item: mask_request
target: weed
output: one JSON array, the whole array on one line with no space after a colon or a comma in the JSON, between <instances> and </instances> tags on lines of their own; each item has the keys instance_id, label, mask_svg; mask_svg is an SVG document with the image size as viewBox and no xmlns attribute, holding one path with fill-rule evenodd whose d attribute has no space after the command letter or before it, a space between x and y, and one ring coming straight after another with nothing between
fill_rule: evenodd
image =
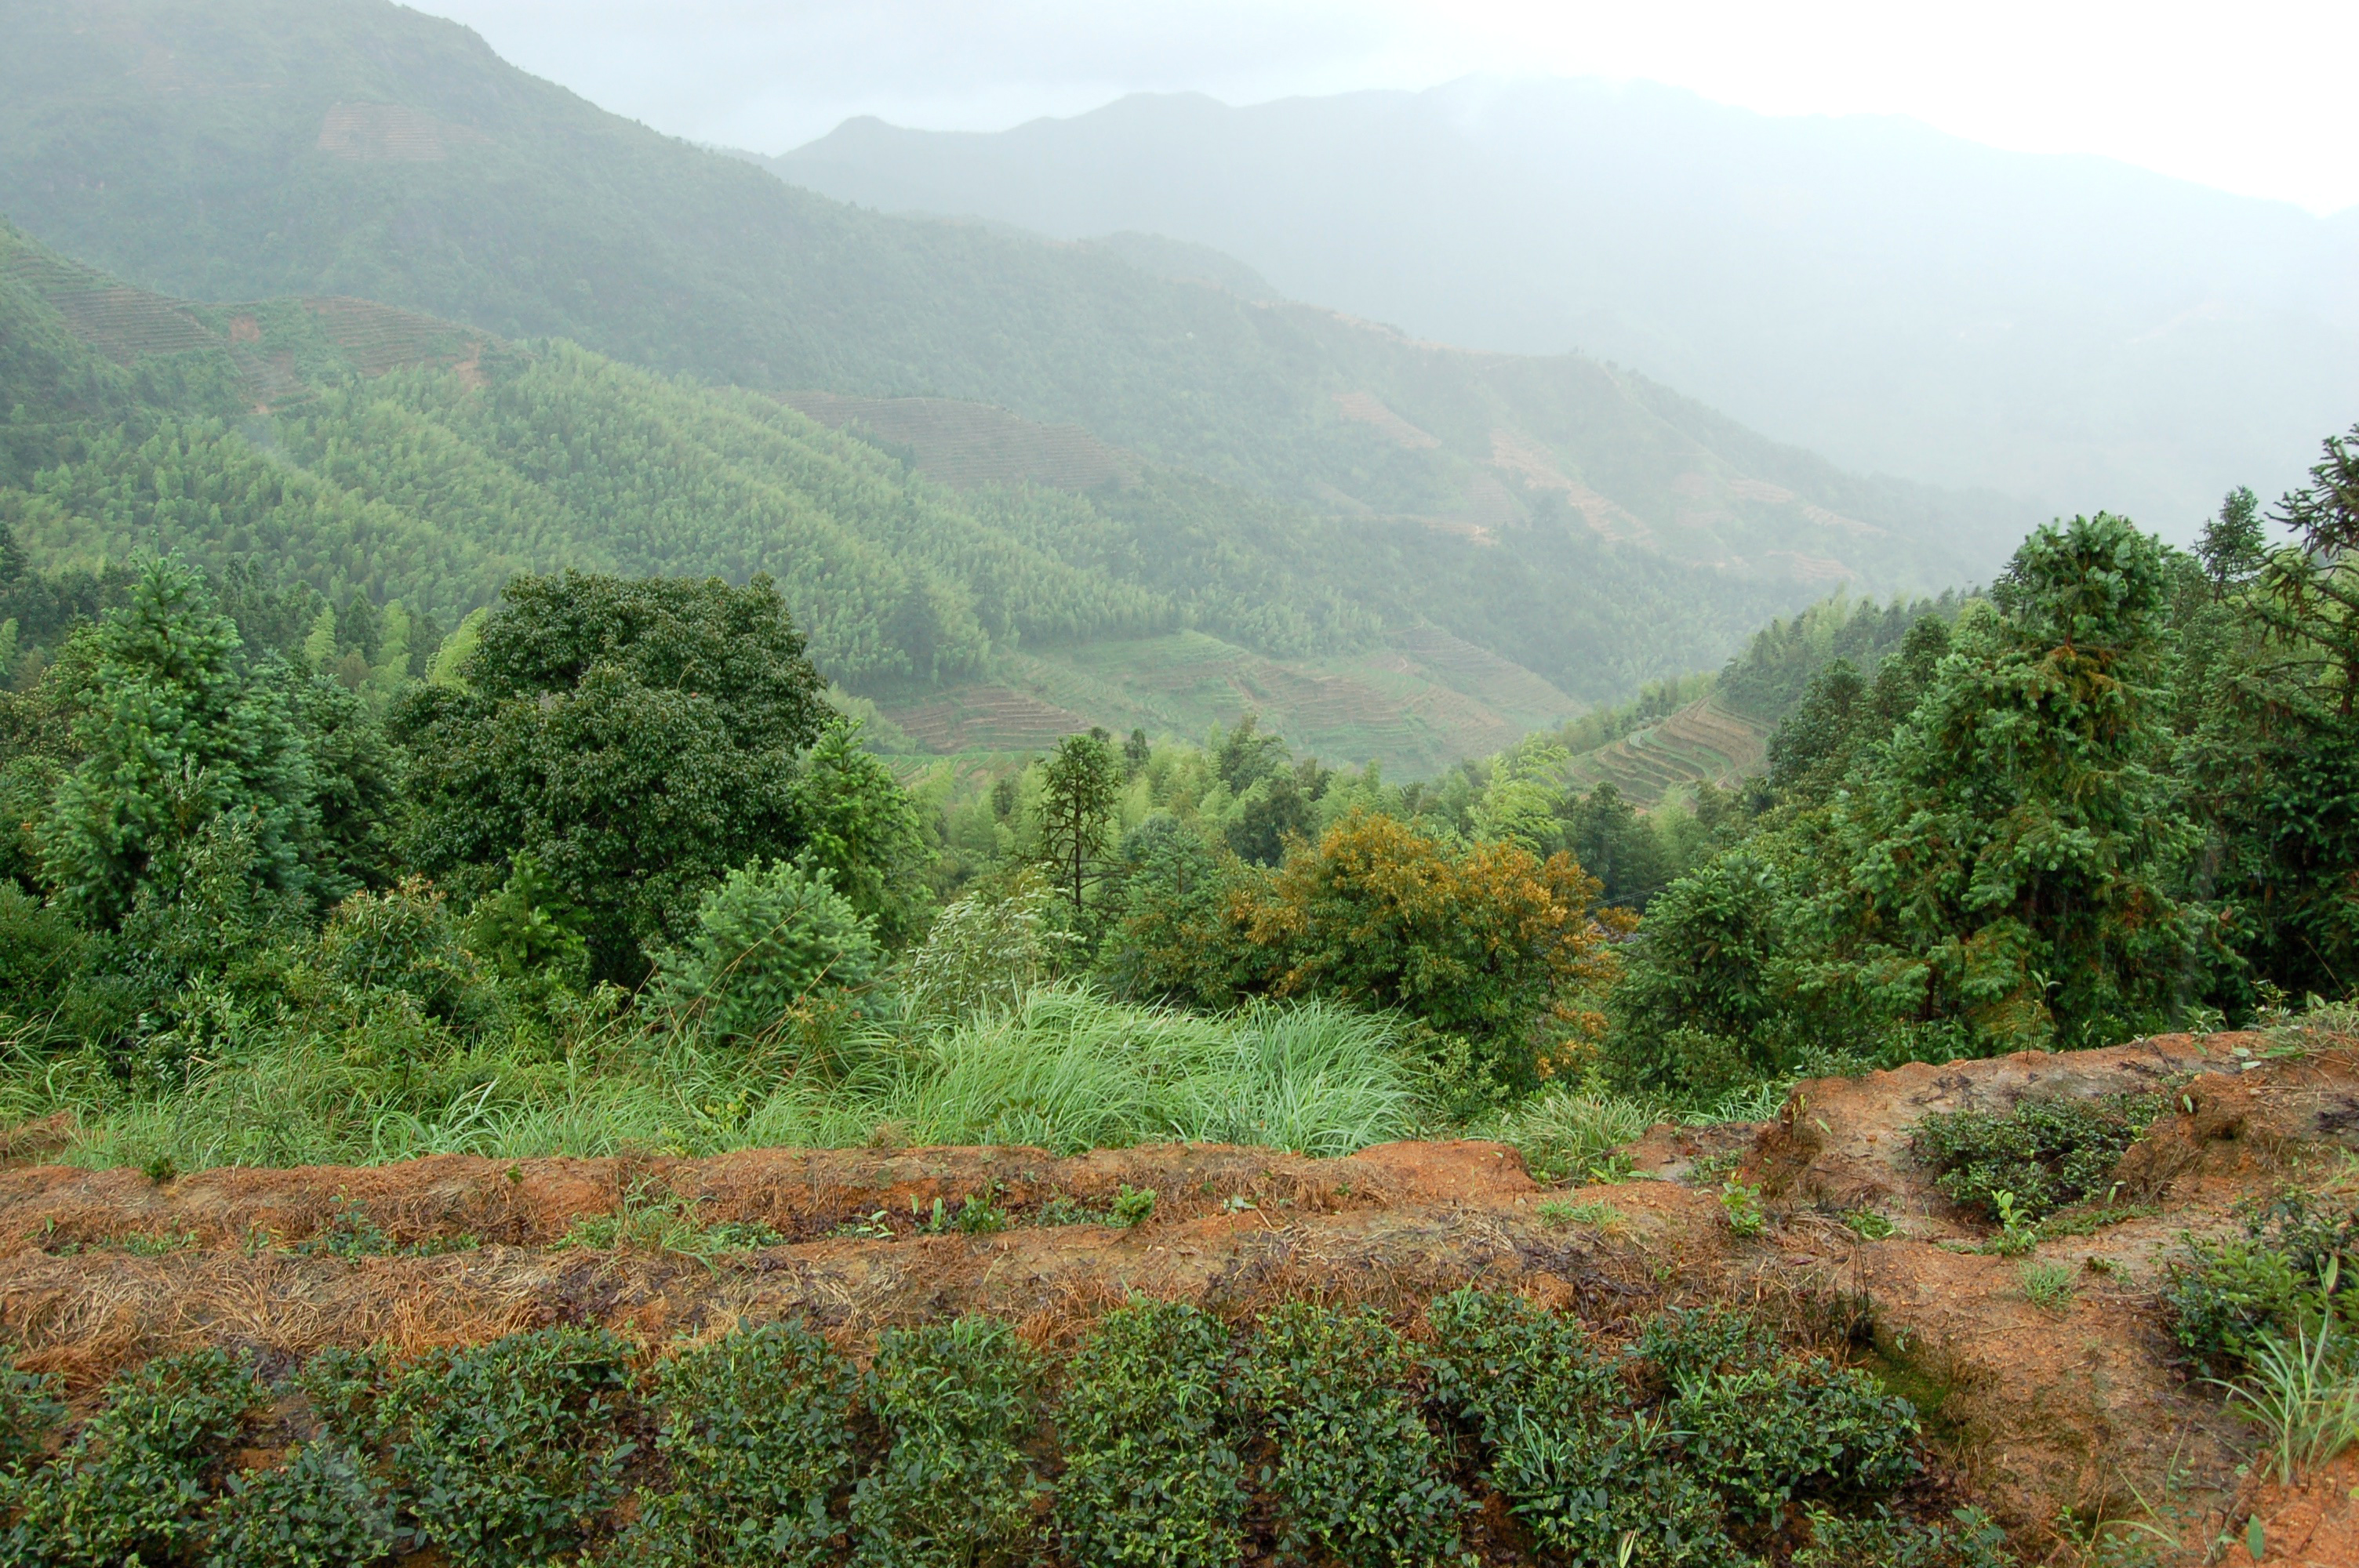
<instances>
[{"instance_id":1,"label":"weed","mask_svg":"<svg viewBox=\"0 0 2359 1568\"><path fill-rule=\"evenodd\" d=\"M884 1333L867 1379L869 1403L892 1444L885 1458L857 1483L852 1506L856 1563L876 1568L956 1568L1029 1561L1036 1536L1036 1504L1044 1488L1023 1448L1034 1427L1029 1407L1039 1379L1032 1356L1004 1323L971 1315L947 1324Z\"/></svg>"},{"instance_id":2,"label":"weed","mask_svg":"<svg viewBox=\"0 0 2359 1568\"><path fill-rule=\"evenodd\" d=\"M2299 1327L2290 1342L2264 1329L2246 1350L2247 1373L2242 1380L2226 1384L2230 1403L2265 1431L2281 1486L2291 1486L2298 1476L2328 1462L2359 1438L2359 1373L2353 1370L2349 1348L2331 1323L2313 1337Z\"/></svg>"},{"instance_id":3,"label":"weed","mask_svg":"<svg viewBox=\"0 0 2359 1568\"><path fill-rule=\"evenodd\" d=\"M2163 1097L2149 1094L2086 1100L2061 1098L2027 1099L2004 1114L1970 1110L1930 1114L1920 1119L1912 1138L1916 1153L1937 1173L1936 1185L1958 1206L1990 1219L1998 1217L1997 1195L2010 1194L2019 1224L2032 1226L2056 1210L2104 1192L2121 1156L2164 1108Z\"/></svg>"},{"instance_id":4,"label":"weed","mask_svg":"<svg viewBox=\"0 0 2359 1568\"><path fill-rule=\"evenodd\" d=\"M1896 1233L1897 1227L1889 1217L1865 1207L1843 1211L1842 1217L1843 1223L1864 1240L1874 1241L1887 1238Z\"/></svg>"},{"instance_id":5,"label":"weed","mask_svg":"<svg viewBox=\"0 0 2359 1568\"><path fill-rule=\"evenodd\" d=\"M1626 1224L1626 1215L1612 1204L1596 1200L1579 1202L1550 1200L1538 1204L1535 1212L1543 1223L1553 1228L1565 1228L1583 1225L1609 1231Z\"/></svg>"},{"instance_id":6,"label":"weed","mask_svg":"<svg viewBox=\"0 0 2359 1568\"><path fill-rule=\"evenodd\" d=\"M641 1510L617 1544L617 1560L638 1568L754 1568L757 1564L814 1564L833 1560L842 1528L830 1513L831 1498L852 1479L852 1422L858 1391L857 1372L820 1336L799 1325L773 1325L735 1332L708 1345L687 1349L658 1368L651 1402L661 1422L656 1447L670 1467L672 1489L645 1498Z\"/></svg>"},{"instance_id":7,"label":"weed","mask_svg":"<svg viewBox=\"0 0 2359 1568\"><path fill-rule=\"evenodd\" d=\"M1991 1204L1999 1226L1997 1232L1982 1245L1979 1251L2000 1256L2020 1256L2030 1252L2037 1245L2038 1235L2037 1229L2025 1223L2014 1192L2003 1189L1991 1194Z\"/></svg>"},{"instance_id":8,"label":"weed","mask_svg":"<svg viewBox=\"0 0 2359 1568\"><path fill-rule=\"evenodd\" d=\"M1767 1218L1759 1204L1759 1188L1730 1178L1722 1184L1719 1198L1731 1230L1738 1238L1756 1238L1766 1230Z\"/></svg>"},{"instance_id":9,"label":"weed","mask_svg":"<svg viewBox=\"0 0 2359 1568\"><path fill-rule=\"evenodd\" d=\"M1407 1346L1388 1326L1370 1313L1344 1313L1306 1302L1283 1304L1264 1320L1240 1379L1244 1403L1261 1419L1275 1453L1262 1477L1279 1503L1283 1550L1299 1557L1330 1556L1349 1568L1400 1568L1460 1561L1459 1522L1472 1500L1446 1477L1445 1450L1419 1416L1409 1389L1415 1367Z\"/></svg>"},{"instance_id":10,"label":"weed","mask_svg":"<svg viewBox=\"0 0 2359 1568\"><path fill-rule=\"evenodd\" d=\"M2027 1298L2044 1312L2060 1313L2069 1310L2075 1297L2075 1288L2070 1269L2062 1263L2027 1261L2019 1266L2018 1276Z\"/></svg>"},{"instance_id":11,"label":"weed","mask_svg":"<svg viewBox=\"0 0 2359 1568\"><path fill-rule=\"evenodd\" d=\"M167 1232L157 1235L139 1233L126 1234L116 1238L116 1244L133 1256L145 1257L165 1256L195 1247L198 1238L193 1232Z\"/></svg>"},{"instance_id":12,"label":"weed","mask_svg":"<svg viewBox=\"0 0 2359 1568\"><path fill-rule=\"evenodd\" d=\"M577 1217L551 1249L579 1249L592 1250L632 1249L670 1253L708 1262L720 1252L750 1250L781 1244L785 1238L772 1227L758 1222L723 1222L708 1225L698 1220L690 1199L657 1189L652 1183L642 1183L626 1193L614 1214Z\"/></svg>"},{"instance_id":13,"label":"weed","mask_svg":"<svg viewBox=\"0 0 2359 1568\"><path fill-rule=\"evenodd\" d=\"M403 1370L380 1406L377 1418L391 1439L390 1466L425 1535L456 1568L524 1568L568 1552L590 1519L621 1498L623 1467L635 1449L623 1433L631 1411L626 1343L607 1331L559 1327L514 1334L467 1350L437 1352Z\"/></svg>"},{"instance_id":14,"label":"weed","mask_svg":"<svg viewBox=\"0 0 2359 1568\"><path fill-rule=\"evenodd\" d=\"M207 1518L211 1536L207 1568L363 1568L391 1556L398 1541L390 1503L351 1451L332 1442L299 1444L280 1467L234 1476Z\"/></svg>"},{"instance_id":15,"label":"weed","mask_svg":"<svg viewBox=\"0 0 2359 1568\"><path fill-rule=\"evenodd\" d=\"M1632 1564L1710 1566L1739 1560L1724 1530L1721 1501L1679 1460L1678 1437L1659 1416L1644 1411L1624 1412L1566 1428L1515 1411L1499 1433L1489 1471L1491 1480L1541 1547L1574 1568L1632 1568Z\"/></svg>"},{"instance_id":16,"label":"weed","mask_svg":"<svg viewBox=\"0 0 2359 1568\"><path fill-rule=\"evenodd\" d=\"M1228 1350L1227 1335L1217 1321L1184 1303L1151 1303L1118 1309L1107 1315L1072 1365L1073 1387L1059 1415L1067 1465L1056 1504L1068 1557L1082 1563L1160 1568L1213 1568L1239 1561L1246 1493L1221 1379Z\"/></svg>"},{"instance_id":17,"label":"weed","mask_svg":"<svg viewBox=\"0 0 2359 1568\"><path fill-rule=\"evenodd\" d=\"M1641 1137L1658 1118L1652 1106L1610 1094L1601 1084L1588 1083L1577 1089L1554 1085L1522 1103L1498 1128L1498 1137L1521 1152L1534 1179L1546 1183L1561 1181L1614 1159L1617 1147Z\"/></svg>"},{"instance_id":18,"label":"weed","mask_svg":"<svg viewBox=\"0 0 2359 1568\"><path fill-rule=\"evenodd\" d=\"M340 1194L331 1199L331 1217L297 1249L304 1253L321 1253L348 1260L392 1252L398 1245L377 1225L366 1206Z\"/></svg>"},{"instance_id":19,"label":"weed","mask_svg":"<svg viewBox=\"0 0 2359 1568\"><path fill-rule=\"evenodd\" d=\"M840 1238L875 1239L891 1239L895 1234L891 1227L889 1211L881 1209L867 1216L840 1223L831 1230L830 1235Z\"/></svg>"},{"instance_id":20,"label":"weed","mask_svg":"<svg viewBox=\"0 0 2359 1568\"><path fill-rule=\"evenodd\" d=\"M1157 1201L1157 1193L1152 1189L1134 1189L1126 1184L1122 1184L1111 1206L1110 1217L1114 1225L1125 1227L1136 1227L1152 1216Z\"/></svg>"},{"instance_id":21,"label":"weed","mask_svg":"<svg viewBox=\"0 0 2359 1568\"><path fill-rule=\"evenodd\" d=\"M1006 1228L1010 1219L1006 1210L995 1203L996 1187L995 1183L981 1194L969 1195L955 1212L948 1210L944 1200L938 1196L933 1201L929 1215L919 1221L919 1229L929 1234L957 1233L970 1235L994 1234ZM916 1213L916 1200L912 1198L912 1213Z\"/></svg>"},{"instance_id":22,"label":"weed","mask_svg":"<svg viewBox=\"0 0 2359 1568\"><path fill-rule=\"evenodd\" d=\"M1685 1178L1686 1184L1692 1186L1716 1185L1736 1169L1743 1160L1743 1150L1727 1150L1692 1161Z\"/></svg>"},{"instance_id":23,"label":"weed","mask_svg":"<svg viewBox=\"0 0 2359 1568\"><path fill-rule=\"evenodd\" d=\"M1060 1195L1042 1205L1033 1215L1032 1223L1038 1227L1051 1227L1076 1225L1103 1223L1102 1213L1070 1196Z\"/></svg>"},{"instance_id":24,"label":"weed","mask_svg":"<svg viewBox=\"0 0 2359 1568\"><path fill-rule=\"evenodd\" d=\"M158 1357L110 1383L107 1401L53 1463L23 1477L7 1477L5 1501L14 1506L17 1518L0 1539L0 1562L59 1568L111 1568L127 1563L175 1560L193 1540L209 1494L208 1480L251 1416L268 1401L248 1364L212 1350Z\"/></svg>"}]
</instances>

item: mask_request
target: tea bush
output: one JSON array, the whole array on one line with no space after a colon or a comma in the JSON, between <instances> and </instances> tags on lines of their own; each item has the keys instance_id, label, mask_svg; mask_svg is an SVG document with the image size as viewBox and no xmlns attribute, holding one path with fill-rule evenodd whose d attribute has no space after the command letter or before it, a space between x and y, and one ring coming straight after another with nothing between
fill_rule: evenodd
<instances>
[{"instance_id":1,"label":"tea bush","mask_svg":"<svg viewBox=\"0 0 2359 1568\"><path fill-rule=\"evenodd\" d=\"M1675 1435L1658 1414L1629 1411L1565 1427L1519 1411L1511 1411L1496 1430L1488 1472L1491 1481L1542 1548L1574 1568L1735 1568L1743 1560L1725 1532L1722 1502L1681 1461Z\"/></svg>"},{"instance_id":2,"label":"tea bush","mask_svg":"<svg viewBox=\"0 0 2359 1568\"><path fill-rule=\"evenodd\" d=\"M1623 1384L1612 1363L1597 1357L1579 1319L1543 1309L1520 1296L1465 1288L1433 1300L1427 1311L1436 1346L1430 1360L1431 1399L1445 1411L1473 1427L1489 1444L1520 1412L1560 1424L1571 1424L1623 1402Z\"/></svg>"},{"instance_id":3,"label":"tea bush","mask_svg":"<svg viewBox=\"0 0 2359 1568\"><path fill-rule=\"evenodd\" d=\"M349 1449L331 1441L299 1445L280 1468L246 1472L234 1478L207 1518L211 1544L206 1568L364 1568L391 1555L397 1541L390 1502Z\"/></svg>"},{"instance_id":4,"label":"tea bush","mask_svg":"<svg viewBox=\"0 0 2359 1568\"><path fill-rule=\"evenodd\" d=\"M587 1521L622 1497L622 1472L635 1447L626 1435L636 1414L630 1392L627 1344L607 1331L557 1327L512 1335L473 1348L435 1353L403 1371L380 1407L394 1477L424 1537L458 1568L525 1568L562 1553L577 1541Z\"/></svg>"},{"instance_id":5,"label":"tea bush","mask_svg":"<svg viewBox=\"0 0 2359 1568\"><path fill-rule=\"evenodd\" d=\"M973 1315L947 1324L884 1333L866 1382L867 1402L892 1445L886 1455L856 1486L852 1507L856 1563L884 1568L968 1568L1029 1561L1035 1542L1035 1505L1044 1489L1022 1445L1032 1431L1039 1372L1031 1353L1004 1323Z\"/></svg>"},{"instance_id":6,"label":"tea bush","mask_svg":"<svg viewBox=\"0 0 2359 1568\"><path fill-rule=\"evenodd\" d=\"M309 1400L315 1418L331 1439L358 1453L371 1452L384 1436L385 1401L397 1377L388 1355L380 1347L359 1350L331 1346L313 1355L294 1381Z\"/></svg>"},{"instance_id":7,"label":"tea bush","mask_svg":"<svg viewBox=\"0 0 2359 1568\"><path fill-rule=\"evenodd\" d=\"M2289 1344L2303 1331L2314 1336L2330 1319L2359 1318L2359 1299L2346 1262L2359 1248L2359 1214L2345 1205L2327 1204L2299 1189L2288 1189L2266 1203L2247 1204L2243 1209L2244 1234L2212 1242L2191 1242L2167 1266L2167 1297L2180 1346L2223 1369L2241 1365L2267 1335Z\"/></svg>"},{"instance_id":8,"label":"tea bush","mask_svg":"<svg viewBox=\"0 0 2359 1568\"><path fill-rule=\"evenodd\" d=\"M1810 1541L1793 1555L1793 1568L2015 1568L2017 1560L2006 1544L2003 1532L1980 1510L1962 1507L1953 1515L1954 1526L1897 1519L1886 1513L1848 1519L1820 1510L1810 1515Z\"/></svg>"},{"instance_id":9,"label":"tea bush","mask_svg":"<svg viewBox=\"0 0 2359 1568\"><path fill-rule=\"evenodd\" d=\"M1150 1303L1109 1313L1073 1363L1071 1388L1059 1417L1066 1469L1058 1492L1058 1515L1069 1558L1095 1567L1211 1568L1237 1562L1242 1551L1241 1521L1247 1498L1222 1380L1229 1349L1227 1333L1216 1320L1183 1303Z\"/></svg>"},{"instance_id":10,"label":"tea bush","mask_svg":"<svg viewBox=\"0 0 2359 1568\"><path fill-rule=\"evenodd\" d=\"M2062 1098L2028 1099L2003 1114L1971 1110L1928 1114L1912 1135L1915 1152L1936 1172L1936 1185L1957 1205L1990 1219L1998 1216L1998 1194L2011 1194L2014 1215L2022 1222L2036 1222L2058 1209L2104 1193L2117 1162L2164 1107L2159 1095L2126 1095L2098 1100Z\"/></svg>"},{"instance_id":11,"label":"tea bush","mask_svg":"<svg viewBox=\"0 0 2359 1568\"><path fill-rule=\"evenodd\" d=\"M212 1473L237 1439L247 1418L266 1403L266 1394L247 1363L213 1350L157 1357L110 1383L104 1406L50 1465L27 1474L0 1476L0 1512L16 1512L16 1520L0 1538L0 1563L11 1568L117 1568L124 1563L171 1561L191 1543L209 1497Z\"/></svg>"},{"instance_id":12,"label":"tea bush","mask_svg":"<svg viewBox=\"0 0 2359 1568\"><path fill-rule=\"evenodd\" d=\"M53 1397L57 1380L49 1375L26 1373L0 1360L0 1473L19 1471L44 1453L48 1434L65 1418L66 1408Z\"/></svg>"},{"instance_id":13,"label":"tea bush","mask_svg":"<svg viewBox=\"0 0 2359 1568\"><path fill-rule=\"evenodd\" d=\"M1777 1520L1788 1502L1804 1493L1888 1494L1912 1479L1920 1466L1914 1454L1919 1433L1914 1406L1884 1392L1868 1374L1813 1358L1711 1374L1686 1386L1668 1408L1668 1419L1683 1433L1687 1463L1742 1516L1766 1524Z\"/></svg>"},{"instance_id":14,"label":"tea bush","mask_svg":"<svg viewBox=\"0 0 2359 1568\"><path fill-rule=\"evenodd\" d=\"M679 1354L658 1368L651 1402L660 1420L656 1447L669 1467L670 1488L644 1498L640 1513L617 1543L616 1562L650 1568L753 1568L758 1564L813 1564L832 1560L843 1529L831 1512L831 1498L853 1480L853 1419L860 1384L856 1371L820 1336L800 1325L773 1324L739 1331Z\"/></svg>"},{"instance_id":15,"label":"tea bush","mask_svg":"<svg viewBox=\"0 0 2359 1568\"><path fill-rule=\"evenodd\" d=\"M1447 1476L1447 1451L1421 1417L1412 1389L1416 1365L1402 1339L1378 1318L1297 1301L1281 1305L1265 1320L1242 1373L1243 1401L1263 1423L1275 1454L1261 1478L1280 1504L1283 1551L1309 1560L1324 1553L1351 1568L1394 1568L1463 1561L1458 1528L1472 1501Z\"/></svg>"}]
</instances>

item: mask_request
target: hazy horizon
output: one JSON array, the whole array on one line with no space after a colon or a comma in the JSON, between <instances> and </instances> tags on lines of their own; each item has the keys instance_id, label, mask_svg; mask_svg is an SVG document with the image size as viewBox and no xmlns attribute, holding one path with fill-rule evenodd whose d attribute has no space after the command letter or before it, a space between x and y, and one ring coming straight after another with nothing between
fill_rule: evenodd
<instances>
[{"instance_id":1,"label":"hazy horizon","mask_svg":"<svg viewBox=\"0 0 2359 1568\"><path fill-rule=\"evenodd\" d=\"M1133 92L1200 92L1233 108L1373 89L1420 91L1471 76L1654 82L1777 117L1897 116L2000 150L2100 157L2231 193L2291 203L2321 217L2359 210L2359 168L2343 152L2359 140L2359 99L2341 90L2333 64L2359 49L2359 15L2284 5L2240 7L2234 28L2141 5L2008 4L1964 13L1825 2L1764 9L1706 0L1625 12L1490 0L1442 8L1426 1L1153 4L1103 10L1053 1L953 6L933 0L771 5L723 0L658 8L632 0L428 0L419 8L473 27L505 58L662 132L771 155L794 150L862 116L912 129L986 132L1087 114Z\"/></svg>"}]
</instances>

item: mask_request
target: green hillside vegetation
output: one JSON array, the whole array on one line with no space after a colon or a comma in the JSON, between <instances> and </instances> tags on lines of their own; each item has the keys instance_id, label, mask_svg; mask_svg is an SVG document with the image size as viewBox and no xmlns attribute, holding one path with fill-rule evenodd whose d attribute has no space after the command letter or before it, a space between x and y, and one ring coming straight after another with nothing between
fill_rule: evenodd
<instances>
[{"instance_id":1,"label":"green hillside vegetation","mask_svg":"<svg viewBox=\"0 0 2359 1568\"><path fill-rule=\"evenodd\" d=\"M1842 473L1821 460L1761 441L1633 375L1572 355L1540 360L1458 352L1317 310L1159 276L1106 247L1055 246L978 227L884 218L796 190L745 162L663 138L506 66L464 29L375 0L247 0L200 7L168 0L110 0L99 8L40 4L12 18L12 47L0 65L0 207L46 242L147 287L202 299L349 295L427 313L512 339L564 338L630 362L768 391L983 401L1049 425L1071 425L1148 460L1346 519L1396 548L1402 526L1495 544L1507 580L1594 567L1596 541L1621 540L1673 562L1724 568L1735 579L1821 589L1843 578L1875 589L1957 579L1978 568L1958 542L2021 525L1986 503Z\"/></svg>"},{"instance_id":2,"label":"green hillside vegetation","mask_svg":"<svg viewBox=\"0 0 2359 1568\"><path fill-rule=\"evenodd\" d=\"M881 699L920 746L993 751L1034 745L1094 723L1187 734L1258 709L1322 751L1429 773L1618 693L1776 608L1778 593L1579 536L1487 546L1408 524L1339 523L979 406L929 401L815 404L838 430L768 396L636 370L562 341L520 344L357 300L309 299L207 307L136 291L0 229L0 303L13 347L0 390L14 410L0 484L0 517L37 566L93 568L138 548L179 549L203 565L246 563L364 618L395 602L408 620L445 630L489 600L512 573L559 568L776 578L831 679Z\"/></svg>"}]
</instances>

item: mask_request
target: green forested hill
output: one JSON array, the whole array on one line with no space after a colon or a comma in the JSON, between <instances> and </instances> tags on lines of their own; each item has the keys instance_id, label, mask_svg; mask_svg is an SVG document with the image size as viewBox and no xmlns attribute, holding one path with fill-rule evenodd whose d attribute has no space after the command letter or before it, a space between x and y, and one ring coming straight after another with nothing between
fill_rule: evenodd
<instances>
[{"instance_id":1,"label":"green forested hill","mask_svg":"<svg viewBox=\"0 0 2359 1568\"><path fill-rule=\"evenodd\" d=\"M1258 708L1309 745L1412 768L1437 766L1735 642L1790 594L1566 530L1529 529L1487 543L1397 519L1330 519L986 407L935 402L811 403L825 423L767 394L664 376L554 339L522 343L359 300L314 297L204 307L128 287L0 227L0 405L12 410L0 462L0 519L37 565L55 570L165 548L347 601L353 593L448 627L521 569L776 577L828 676L882 702L933 750L1029 742L1093 721L1188 730ZM1032 453L1031 468L979 466L979 452Z\"/></svg>"},{"instance_id":2,"label":"green forested hill","mask_svg":"<svg viewBox=\"0 0 2359 1568\"><path fill-rule=\"evenodd\" d=\"M1107 248L1050 245L976 227L889 219L795 190L751 165L662 137L505 65L466 30L376 0L40 0L11 6L9 49L0 53L0 207L43 241L144 285L201 299L337 294L382 300L515 338L562 336L625 361L754 388L984 400L1033 420L1073 424L1149 459L1344 519L1395 520L1507 546L1516 532L1583 535L1756 582L1876 587L1946 582L1985 568L1974 540L2015 536L2021 520L1969 499L1846 475L1682 406L1637 377L1572 355L1540 360L1460 352L1313 309L1158 276Z\"/></svg>"}]
</instances>

